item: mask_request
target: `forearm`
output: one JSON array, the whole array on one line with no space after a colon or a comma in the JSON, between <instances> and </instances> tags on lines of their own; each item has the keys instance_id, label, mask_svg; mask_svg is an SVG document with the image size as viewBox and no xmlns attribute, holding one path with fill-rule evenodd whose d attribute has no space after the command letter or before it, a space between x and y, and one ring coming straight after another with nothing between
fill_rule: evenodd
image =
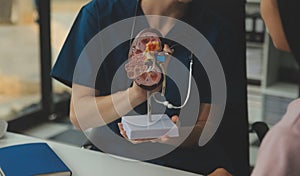
<instances>
[{"instance_id":1,"label":"forearm","mask_svg":"<svg viewBox=\"0 0 300 176\"><path fill-rule=\"evenodd\" d=\"M210 113L211 105L209 104L201 104L200 107L200 112L196 123L194 128L193 129L191 133L187 139L184 143L183 146L192 147L198 146L198 143L203 130L208 119L209 113Z\"/></svg>"},{"instance_id":2,"label":"forearm","mask_svg":"<svg viewBox=\"0 0 300 176\"><path fill-rule=\"evenodd\" d=\"M203 129L205 126L210 110L211 105L209 104L201 104L200 108L200 112L198 116L197 122L196 122L195 126L190 126L180 127L179 129L180 131L179 132L181 137L175 138L173 138L166 142L168 144L172 145L176 145L179 143L184 142L180 145L183 147L191 148L198 147L198 143ZM186 137L188 138L184 139L182 138Z\"/></svg>"},{"instance_id":3,"label":"forearm","mask_svg":"<svg viewBox=\"0 0 300 176\"><path fill-rule=\"evenodd\" d=\"M70 118L72 123L79 129L84 130L90 128L101 126L105 125L111 122L116 120L130 111L135 107L140 104L146 100L146 92L143 90L136 87L131 87L123 91L117 92L113 94L105 96L98 96L94 89L88 88L78 85L73 85L72 92L72 98L70 107Z\"/></svg>"},{"instance_id":4,"label":"forearm","mask_svg":"<svg viewBox=\"0 0 300 176\"><path fill-rule=\"evenodd\" d=\"M120 117L125 115L134 108L145 101L146 101L146 97L145 95L135 91L131 86L130 88L126 89L128 90L118 92L108 96L100 97L96 97L96 100L97 106L102 117L105 122L108 123L114 121Z\"/></svg>"}]
</instances>

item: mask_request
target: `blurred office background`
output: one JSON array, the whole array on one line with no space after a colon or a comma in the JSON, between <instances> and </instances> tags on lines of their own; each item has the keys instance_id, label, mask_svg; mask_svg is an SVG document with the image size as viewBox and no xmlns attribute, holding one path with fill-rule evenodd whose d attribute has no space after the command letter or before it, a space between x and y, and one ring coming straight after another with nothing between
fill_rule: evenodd
<instances>
[{"instance_id":1,"label":"blurred office background","mask_svg":"<svg viewBox=\"0 0 300 176\"><path fill-rule=\"evenodd\" d=\"M52 0L50 4L51 14L50 18L51 32L50 40L51 51L47 51L47 43L41 44L39 23L41 22L38 11L38 0L0 0L0 96L0 119L4 119L12 123L9 128L14 131L42 138L52 138L76 145L82 145L86 138L81 133L76 131L70 124L66 115L67 108L70 95L70 89L57 81L45 79L42 82L42 78L49 76L47 62L41 63L48 59L46 55L50 52L51 61L51 65L54 63L73 22L78 12L82 6L88 2L87 0ZM52 93L54 95L51 100L43 98ZM72 138L64 138L63 134ZM43 45L44 51L41 51L41 45Z\"/></svg>"}]
</instances>

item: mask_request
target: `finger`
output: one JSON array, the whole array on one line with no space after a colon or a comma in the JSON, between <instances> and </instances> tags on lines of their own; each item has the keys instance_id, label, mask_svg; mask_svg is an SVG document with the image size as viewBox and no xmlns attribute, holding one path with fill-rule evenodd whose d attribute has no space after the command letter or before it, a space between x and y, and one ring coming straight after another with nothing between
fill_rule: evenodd
<instances>
[{"instance_id":1,"label":"finger","mask_svg":"<svg viewBox=\"0 0 300 176\"><path fill-rule=\"evenodd\" d=\"M176 124L179 120L179 119L178 115L173 115L171 118L172 121Z\"/></svg>"},{"instance_id":2,"label":"finger","mask_svg":"<svg viewBox=\"0 0 300 176\"><path fill-rule=\"evenodd\" d=\"M158 140L156 139L154 140L149 141L152 143L158 143Z\"/></svg>"},{"instance_id":3,"label":"finger","mask_svg":"<svg viewBox=\"0 0 300 176\"><path fill-rule=\"evenodd\" d=\"M124 130L123 125L122 123L118 123L118 126L120 130Z\"/></svg>"},{"instance_id":4,"label":"finger","mask_svg":"<svg viewBox=\"0 0 300 176\"><path fill-rule=\"evenodd\" d=\"M163 51L164 51L170 54L171 56L173 54L174 50L173 50L166 44L164 44L164 46Z\"/></svg>"},{"instance_id":5,"label":"finger","mask_svg":"<svg viewBox=\"0 0 300 176\"><path fill-rule=\"evenodd\" d=\"M122 123L118 123L118 128L119 126L120 133L125 139L129 140L128 136L127 136L126 132L123 127L123 124Z\"/></svg>"},{"instance_id":6,"label":"finger","mask_svg":"<svg viewBox=\"0 0 300 176\"><path fill-rule=\"evenodd\" d=\"M133 140L128 140L133 144L137 144L142 143L141 141Z\"/></svg>"},{"instance_id":7,"label":"finger","mask_svg":"<svg viewBox=\"0 0 300 176\"><path fill-rule=\"evenodd\" d=\"M150 141L150 142L155 143L161 142L160 141L160 139L153 139L151 140Z\"/></svg>"},{"instance_id":8,"label":"finger","mask_svg":"<svg viewBox=\"0 0 300 176\"><path fill-rule=\"evenodd\" d=\"M124 131L123 124L122 123L118 123L119 131L120 129L120 134L127 140L133 144L138 144L146 141L148 139L140 139L134 140L130 140L127 135L125 129Z\"/></svg>"},{"instance_id":9,"label":"finger","mask_svg":"<svg viewBox=\"0 0 300 176\"><path fill-rule=\"evenodd\" d=\"M180 128L181 126L180 119L179 121L179 116L177 115L175 115L171 117L171 120L176 124L177 128Z\"/></svg>"},{"instance_id":10,"label":"finger","mask_svg":"<svg viewBox=\"0 0 300 176\"><path fill-rule=\"evenodd\" d=\"M151 140L150 142L155 143L165 143L171 138L169 136L165 135L161 137L156 139Z\"/></svg>"},{"instance_id":11,"label":"finger","mask_svg":"<svg viewBox=\"0 0 300 176\"><path fill-rule=\"evenodd\" d=\"M129 140L128 135L127 137L126 131L122 130L121 129L120 134L127 140Z\"/></svg>"},{"instance_id":12,"label":"finger","mask_svg":"<svg viewBox=\"0 0 300 176\"><path fill-rule=\"evenodd\" d=\"M171 138L169 136L165 135L160 138L161 142L165 142L169 140Z\"/></svg>"},{"instance_id":13,"label":"finger","mask_svg":"<svg viewBox=\"0 0 300 176\"><path fill-rule=\"evenodd\" d=\"M137 144L147 142L152 142L150 141L154 139L133 139L135 140L130 140L135 144Z\"/></svg>"},{"instance_id":14,"label":"finger","mask_svg":"<svg viewBox=\"0 0 300 176\"><path fill-rule=\"evenodd\" d=\"M132 142L136 144L146 142L148 141L137 139L133 139L135 140L131 140Z\"/></svg>"},{"instance_id":15,"label":"finger","mask_svg":"<svg viewBox=\"0 0 300 176\"><path fill-rule=\"evenodd\" d=\"M146 138L144 139L134 139L137 141L147 142L153 140L158 139L156 138Z\"/></svg>"},{"instance_id":16,"label":"finger","mask_svg":"<svg viewBox=\"0 0 300 176\"><path fill-rule=\"evenodd\" d=\"M120 133L124 138L128 140L128 136L127 136L126 132L123 127L123 124L119 123L118 124L120 132Z\"/></svg>"}]
</instances>

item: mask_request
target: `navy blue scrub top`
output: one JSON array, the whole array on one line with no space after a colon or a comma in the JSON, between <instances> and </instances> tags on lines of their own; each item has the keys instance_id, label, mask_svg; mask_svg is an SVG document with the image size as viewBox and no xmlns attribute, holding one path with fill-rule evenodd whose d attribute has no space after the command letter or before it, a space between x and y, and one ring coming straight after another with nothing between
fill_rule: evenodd
<instances>
[{"instance_id":1,"label":"navy blue scrub top","mask_svg":"<svg viewBox=\"0 0 300 176\"><path fill-rule=\"evenodd\" d=\"M61 82L70 87L72 86L73 74L78 59L83 49L90 40L99 32L106 27L121 20L135 16L137 0L93 0L83 7L80 11L65 42L56 62L51 72L51 76ZM240 80L236 77L239 73L231 73L235 70L234 66L235 60L239 59L234 56L234 51L236 47L234 38L228 27L222 21L219 17L201 7L200 1L193 1L190 6L187 14L181 19L191 25L204 35L216 51L219 57L225 73L227 83L227 89L232 91L227 95L229 101L235 101L235 96L232 92L239 92L234 84ZM120 45L109 54L101 66L97 76L97 80L94 88L100 91L100 95L107 95L111 94L111 84L115 71L128 59L129 45L129 41ZM202 103L210 103L211 94L208 78L200 62L194 58L193 74L199 89L199 95ZM181 100L177 98L173 99L178 95L178 90L170 87L174 87L173 82L168 79L166 95L167 99L176 105L180 105ZM191 52L180 46L176 46L173 57L187 59ZM120 133L117 124L118 120L109 124L110 128L118 134ZM139 113L145 113L146 108L145 103L135 108ZM165 110L170 117L175 114L179 114L179 110ZM163 39L163 42L172 45L176 43L172 41ZM143 15L143 12L139 6L138 15ZM189 61L182 61L188 68ZM226 76L227 72L231 76Z\"/></svg>"}]
</instances>

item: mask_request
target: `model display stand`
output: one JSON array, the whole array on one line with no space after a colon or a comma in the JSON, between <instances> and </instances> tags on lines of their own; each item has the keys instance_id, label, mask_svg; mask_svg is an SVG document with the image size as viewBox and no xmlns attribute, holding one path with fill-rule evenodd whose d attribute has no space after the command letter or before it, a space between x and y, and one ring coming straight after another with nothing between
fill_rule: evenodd
<instances>
[{"instance_id":1,"label":"model display stand","mask_svg":"<svg viewBox=\"0 0 300 176\"><path fill-rule=\"evenodd\" d=\"M123 117L122 120L123 127L129 139L142 139L159 138L162 136L166 135L169 137L178 137L179 135L178 128L166 114L155 114L157 115L152 115L153 122L148 122L148 115L126 116Z\"/></svg>"},{"instance_id":2,"label":"model display stand","mask_svg":"<svg viewBox=\"0 0 300 176\"><path fill-rule=\"evenodd\" d=\"M146 139L159 138L166 135L166 136L171 137L177 137L179 136L179 132L178 128L175 123L171 120L169 116L165 114L152 114L151 111L151 96L149 91L148 90L147 97L148 95L147 104L148 114L144 115L127 116L123 116L122 121L123 127L129 139Z\"/></svg>"}]
</instances>

